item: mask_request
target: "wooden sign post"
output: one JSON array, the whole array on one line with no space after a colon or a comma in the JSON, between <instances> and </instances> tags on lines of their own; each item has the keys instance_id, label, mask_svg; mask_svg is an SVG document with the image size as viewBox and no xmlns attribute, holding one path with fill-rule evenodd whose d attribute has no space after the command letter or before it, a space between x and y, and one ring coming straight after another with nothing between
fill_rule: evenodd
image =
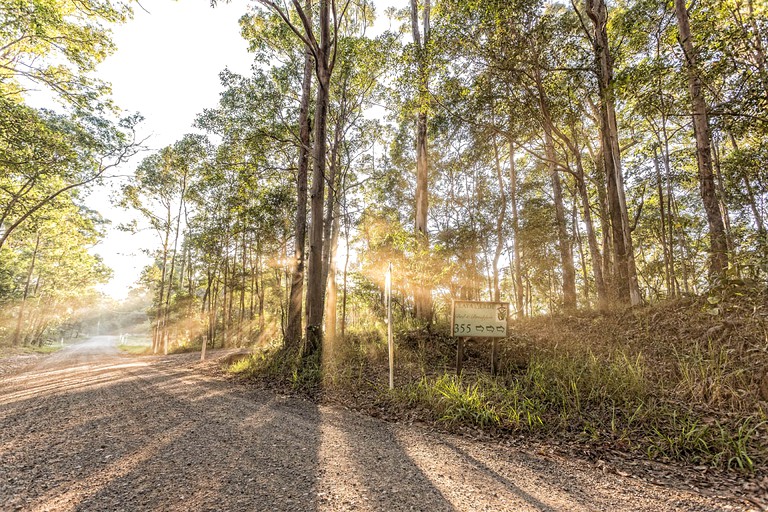
<instances>
[{"instance_id":1,"label":"wooden sign post","mask_svg":"<svg viewBox=\"0 0 768 512\"><path fill-rule=\"evenodd\" d=\"M456 373L460 376L462 370L463 352L463 346L464 338L460 336L457 340L457 345L456 368Z\"/></svg>"},{"instance_id":2,"label":"wooden sign post","mask_svg":"<svg viewBox=\"0 0 768 512\"><path fill-rule=\"evenodd\" d=\"M497 374L498 366L498 339L493 337L492 342L491 367L491 374L495 376Z\"/></svg>"},{"instance_id":3,"label":"wooden sign post","mask_svg":"<svg viewBox=\"0 0 768 512\"><path fill-rule=\"evenodd\" d=\"M495 375L498 369L498 338L503 338L507 336L507 322L509 314L509 303L501 302L462 301L453 300L452 305L451 321L452 329L452 336L457 337L457 375L461 375L463 356L463 346L464 338L475 337L492 338L491 371Z\"/></svg>"},{"instance_id":4,"label":"wooden sign post","mask_svg":"<svg viewBox=\"0 0 768 512\"><path fill-rule=\"evenodd\" d=\"M394 389L394 353L392 307L392 264L389 263L385 278L385 291L386 297L387 317L388 335L387 333L388 344L389 366L389 390Z\"/></svg>"}]
</instances>

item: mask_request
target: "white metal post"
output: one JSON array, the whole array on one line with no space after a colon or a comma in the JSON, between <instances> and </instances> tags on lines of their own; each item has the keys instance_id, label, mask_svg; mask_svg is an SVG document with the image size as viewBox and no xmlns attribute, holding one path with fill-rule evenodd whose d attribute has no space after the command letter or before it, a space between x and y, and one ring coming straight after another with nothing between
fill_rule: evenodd
<instances>
[{"instance_id":1,"label":"white metal post","mask_svg":"<svg viewBox=\"0 0 768 512\"><path fill-rule=\"evenodd\" d=\"M385 286L387 313L388 337L389 365L389 388L394 389L394 350L393 337L392 306L391 302L392 292L392 265L390 261L386 274Z\"/></svg>"}]
</instances>

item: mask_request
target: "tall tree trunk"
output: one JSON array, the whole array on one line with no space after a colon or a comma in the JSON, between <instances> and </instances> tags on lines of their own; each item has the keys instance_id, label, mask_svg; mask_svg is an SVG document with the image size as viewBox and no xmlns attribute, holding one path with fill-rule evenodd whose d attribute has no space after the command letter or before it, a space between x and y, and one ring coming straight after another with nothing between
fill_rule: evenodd
<instances>
[{"instance_id":1,"label":"tall tree trunk","mask_svg":"<svg viewBox=\"0 0 768 512\"><path fill-rule=\"evenodd\" d=\"M666 123L663 126L663 150L664 178L666 186L666 190L668 221L669 255L670 271L673 287L673 295L677 297L680 293L680 288L676 273L675 252L675 219L676 213L675 200L672 183L671 169L669 147L669 137L666 128Z\"/></svg>"},{"instance_id":2,"label":"tall tree trunk","mask_svg":"<svg viewBox=\"0 0 768 512\"><path fill-rule=\"evenodd\" d=\"M572 203L571 218L572 216L572 231L575 235L579 257L583 282L584 298L585 304L588 309L591 307L590 298L590 289L585 255L583 247L583 240L579 226L577 202L574 196Z\"/></svg>"},{"instance_id":3,"label":"tall tree trunk","mask_svg":"<svg viewBox=\"0 0 768 512\"><path fill-rule=\"evenodd\" d=\"M499 261L505 244L504 235L504 226L506 222L507 200L502 172L496 135L493 135L493 142L496 170L501 204L497 215L496 224L496 244L493 261L493 301L499 302L501 294L499 279Z\"/></svg>"},{"instance_id":4,"label":"tall tree trunk","mask_svg":"<svg viewBox=\"0 0 768 512\"><path fill-rule=\"evenodd\" d=\"M550 175L552 182L555 207L555 216L558 234L558 242L562 265L563 279L562 287L563 291L563 305L565 309L576 309L576 289L575 270L573 258L573 254L572 241L567 231L567 222L565 216L565 209L564 202L559 174L558 170L552 170Z\"/></svg>"},{"instance_id":5,"label":"tall tree trunk","mask_svg":"<svg viewBox=\"0 0 768 512\"><path fill-rule=\"evenodd\" d=\"M194 276L195 274L194 269L192 251L193 251L191 247L187 252L188 261L187 266L187 271L188 275L187 278L188 290L188 294L191 298L194 294L195 285L194 280ZM192 305L193 301L189 303Z\"/></svg>"},{"instance_id":6,"label":"tall tree trunk","mask_svg":"<svg viewBox=\"0 0 768 512\"><path fill-rule=\"evenodd\" d=\"M622 173L618 140L618 127L616 117L613 87L613 60L611 55L607 33L607 11L605 0L585 0L586 10L594 29L591 34L600 102L599 111L601 139L601 151L606 178L608 207L611 224L615 262L615 271L616 283L619 299L636 306L642 301L638 284Z\"/></svg>"},{"instance_id":7,"label":"tall tree trunk","mask_svg":"<svg viewBox=\"0 0 768 512\"><path fill-rule=\"evenodd\" d=\"M549 122L549 129L564 143L573 156L576 169L571 171L575 179L576 189L573 196L573 219L577 218L577 200L575 194L579 196L584 213L584 220L586 227L590 256L593 263L593 270L596 290L598 298L598 309L604 309L608 303L607 291L605 282L603 269L604 263L601 257L594 229L588 191L586 185L586 180L582 157L582 147L580 146L578 133L575 121L570 123L571 135L568 135ZM573 224L573 231L578 238L579 250L583 271L586 267L583 251L583 244L580 231L577 224ZM588 280L585 274L584 280L585 284L585 296L589 304L589 291ZM545 120L550 121L548 110Z\"/></svg>"},{"instance_id":8,"label":"tall tree trunk","mask_svg":"<svg viewBox=\"0 0 768 512\"><path fill-rule=\"evenodd\" d=\"M163 241L162 256L161 281L159 288L159 294L157 310L157 315L156 334L153 338L153 345L152 350L155 355L157 353L164 338L165 328L165 286L167 270L167 261L170 232L171 219L170 206L168 206L165 228L165 236Z\"/></svg>"},{"instance_id":9,"label":"tall tree trunk","mask_svg":"<svg viewBox=\"0 0 768 512\"><path fill-rule=\"evenodd\" d=\"M232 263L230 267L229 280L228 284L229 288L227 296L228 300L226 313L228 326L230 331L234 330L234 341L228 332L229 346L231 347L236 345L237 335L234 319L235 289L237 282L236 276L237 262L237 239L235 236L234 241Z\"/></svg>"},{"instance_id":10,"label":"tall tree trunk","mask_svg":"<svg viewBox=\"0 0 768 512\"><path fill-rule=\"evenodd\" d=\"M260 340L263 335L264 337L265 326L264 307L265 297L265 293L263 277L262 252L260 243L257 240L257 272L256 270L257 275L256 290L258 301L258 312L259 318L258 327Z\"/></svg>"},{"instance_id":11,"label":"tall tree trunk","mask_svg":"<svg viewBox=\"0 0 768 512\"><path fill-rule=\"evenodd\" d=\"M602 264L603 277L606 287L607 294L615 297L615 272L613 263L612 242L612 235L608 204L607 184L601 150L594 160L595 164L595 180L597 185L599 216L601 232L602 258L601 266Z\"/></svg>"},{"instance_id":12,"label":"tall tree trunk","mask_svg":"<svg viewBox=\"0 0 768 512\"><path fill-rule=\"evenodd\" d=\"M309 258L307 292L307 306L308 314L305 345L302 352L306 355L321 351L322 343L323 305L322 295L323 289L322 275L323 267L323 227L324 223L323 212L325 185L327 115L329 100L329 91L331 72L329 65L330 35L330 0L321 0L319 12L320 44L316 51L316 70L318 81L314 121L315 127L311 200L310 250Z\"/></svg>"},{"instance_id":13,"label":"tall tree trunk","mask_svg":"<svg viewBox=\"0 0 768 512\"><path fill-rule=\"evenodd\" d=\"M654 146L654 162L656 174L657 186L657 192L659 201L660 223L660 230L665 272L665 285L668 297L674 295L673 279L670 264L670 260L669 255L671 251L667 239L667 214L665 206L665 198L663 188L662 178L660 170L658 150Z\"/></svg>"},{"instance_id":14,"label":"tall tree trunk","mask_svg":"<svg viewBox=\"0 0 768 512\"><path fill-rule=\"evenodd\" d=\"M240 299L238 319L238 326L237 330L238 336L238 347L243 345L245 313L246 309L245 304L245 297L247 285L247 276L246 265L247 261L246 242L246 231L243 225L243 232L241 242L242 245L241 250L241 270L242 272L240 286L241 287L240 294Z\"/></svg>"},{"instance_id":15,"label":"tall tree trunk","mask_svg":"<svg viewBox=\"0 0 768 512\"><path fill-rule=\"evenodd\" d=\"M20 343L21 335L23 324L23 319L25 311L25 307L29 293L29 289L37 258L41 236L39 230L36 235L36 240L29 268L27 274L22 299L19 310L16 326L13 337L12 345L17 347Z\"/></svg>"},{"instance_id":16,"label":"tall tree trunk","mask_svg":"<svg viewBox=\"0 0 768 512\"><path fill-rule=\"evenodd\" d=\"M338 293L336 280L337 268L337 263L336 259L338 247L340 226L340 207L345 186L344 179L347 173L342 173L341 162L341 147L345 120L347 115L346 88L346 83L342 90L341 106L339 110L339 118L335 127L330 162L332 166L329 179L331 187L328 194L327 227L329 238L326 239L327 247L327 264L325 294L325 335L329 346L333 350L336 339L337 313L337 297Z\"/></svg>"},{"instance_id":17,"label":"tall tree trunk","mask_svg":"<svg viewBox=\"0 0 768 512\"><path fill-rule=\"evenodd\" d=\"M715 138L712 142L712 150L713 164L715 172L719 207L722 214L726 238L726 246L729 254L734 254L734 246L728 207L725 201L725 188L723 180L723 175L720 163L720 149Z\"/></svg>"},{"instance_id":18,"label":"tall tree trunk","mask_svg":"<svg viewBox=\"0 0 768 512\"><path fill-rule=\"evenodd\" d=\"M582 156L582 149L580 145L576 127L574 122L571 126L572 137L568 138L560 132L560 136L567 144L573 156L576 169L574 175L577 193L580 199L583 212L583 218L587 234L587 238L593 270L598 304L598 309L605 309L608 304L608 299L603 268L604 263L600 252L592 218L591 208ZM575 232L579 235L578 228L574 227ZM574 196L574 209L577 202ZM582 242L579 238L580 250ZM585 286L588 281L585 276Z\"/></svg>"},{"instance_id":19,"label":"tall tree trunk","mask_svg":"<svg viewBox=\"0 0 768 512\"><path fill-rule=\"evenodd\" d=\"M340 225L340 212L339 201L336 200L333 213L331 238L329 242L330 249L329 262L329 267L327 276L325 314L325 335L332 348L336 338L337 310L337 286L336 282L337 266L336 258L338 246ZM339 190L342 190L340 181Z\"/></svg>"},{"instance_id":20,"label":"tall tree trunk","mask_svg":"<svg viewBox=\"0 0 768 512\"><path fill-rule=\"evenodd\" d=\"M228 305L231 301L229 290L230 282L229 262L228 255L228 246L225 251L224 268L222 287L222 312L221 310L222 318L222 337L223 335L222 347L225 348L229 347L229 327L230 329L228 310Z\"/></svg>"},{"instance_id":21,"label":"tall tree trunk","mask_svg":"<svg viewBox=\"0 0 768 512\"><path fill-rule=\"evenodd\" d=\"M342 305L341 320L341 335L344 339L346 329L347 319L347 284L349 260L349 232L348 217L346 214L346 207L345 210L345 257L343 273Z\"/></svg>"},{"instance_id":22,"label":"tall tree trunk","mask_svg":"<svg viewBox=\"0 0 768 512\"><path fill-rule=\"evenodd\" d=\"M423 7L423 39L418 20L418 0L411 0L411 18L412 32L417 55L418 97L419 107L416 120L416 157L415 228L422 255L427 255L429 251L429 241L427 224L428 216L428 168L427 135L428 118L427 113L428 91L427 51L430 35L430 18L431 4L430 0L425 0ZM430 326L432 318L432 311L431 288L425 284L421 283L416 286L415 295L416 317Z\"/></svg>"},{"instance_id":23,"label":"tall tree trunk","mask_svg":"<svg viewBox=\"0 0 768 512\"><path fill-rule=\"evenodd\" d=\"M765 242L766 229L764 220L759 210L752 184L746 171L742 170L742 178L744 182L748 200L756 225L758 234L763 240L764 244ZM733 134L729 132L729 137L732 147L735 152L739 152L739 146Z\"/></svg>"},{"instance_id":24,"label":"tall tree trunk","mask_svg":"<svg viewBox=\"0 0 768 512\"><path fill-rule=\"evenodd\" d=\"M565 309L576 309L576 294L575 271L573 260L572 243L567 231L564 203L559 173L557 169L556 156L552 131L552 120L549 108L549 102L544 91L540 71L537 66L535 73L536 85L539 96L539 104L544 135L545 152L553 190L556 223L558 238L558 243L561 260L562 274L563 305Z\"/></svg>"},{"instance_id":25,"label":"tall tree trunk","mask_svg":"<svg viewBox=\"0 0 768 512\"><path fill-rule=\"evenodd\" d=\"M323 288L323 296L325 300L326 295L328 279L333 251L336 249L332 247L331 240L335 215L338 214L338 198L340 165L340 149L343 129L344 105L344 101L342 98L342 105L340 109L339 116L334 128L333 140L329 160L329 168L327 180L328 186L328 190L326 194L326 209L324 223L324 230L323 279L325 284Z\"/></svg>"},{"instance_id":26,"label":"tall tree trunk","mask_svg":"<svg viewBox=\"0 0 768 512\"><path fill-rule=\"evenodd\" d=\"M519 217L517 201L517 193L518 181L517 170L515 160L515 150L514 143L510 137L509 142L510 182L510 195L509 202L512 209L512 227L514 234L513 249L514 247L514 260L515 300L516 310L518 318L526 317L524 305L524 292L522 276L521 250L519 241L520 235Z\"/></svg>"},{"instance_id":27,"label":"tall tree trunk","mask_svg":"<svg viewBox=\"0 0 768 512\"><path fill-rule=\"evenodd\" d=\"M250 339L254 341L254 329L255 307L257 284L257 276L256 265L253 250L253 240L249 246L249 258L250 266L249 264L250 274L249 297L248 329ZM284 331L283 338L285 339L286 335ZM288 279L291 278L289 274Z\"/></svg>"},{"instance_id":28,"label":"tall tree trunk","mask_svg":"<svg viewBox=\"0 0 768 512\"><path fill-rule=\"evenodd\" d=\"M207 346L211 339L211 304L213 299L212 294L212 288L213 272L210 266L206 270L206 276L207 280L206 285L206 289L203 296L200 314L203 319L205 319L206 324L206 331L203 338L201 349L201 361L205 359ZM208 309L206 311L206 305Z\"/></svg>"},{"instance_id":29,"label":"tall tree trunk","mask_svg":"<svg viewBox=\"0 0 768 512\"><path fill-rule=\"evenodd\" d=\"M710 245L709 278L724 279L728 264L727 243L724 224L718 200L712 164L711 141L706 102L704 96L697 55L693 45L688 14L684 0L675 0L675 9L680 37L680 42L685 58L685 67L687 71L699 175L700 192L708 223Z\"/></svg>"},{"instance_id":30,"label":"tall tree trunk","mask_svg":"<svg viewBox=\"0 0 768 512\"><path fill-rule=\"evenodd\" d=\"M186 265L187 265L189 248L186 244L183 244L182 250L182 254L179 273L179 291L184 290L184 278L185 280L187 270Z\"/></svg>"},{"instance_id":31,"label":"tall tree trunk","mask_svg":"<svg viewBox=\"0 0 768 512\"><path fill-rule=\"evenodd\" d=\"M608 303L608 296L603 273L603 261L598 244L597 237L595 233L585 176L582 168L578 173L576 180L576 185L581 201L583 216L583 220L586 228L588 245L593 269L593 274L595 281L599 309L603 309L607 307ZM577 164L581 168L580 157Z\"/></svg>"},{"instance_id":32,"label":"tall tree trunk","mask_svg":"<svg viewBox=\"0 0 768 512\"><path fill-rule=\"evenodd\" d=\"M307 186L310 145L310 126L309 113L313 67L313 59L309 49L305 48L304 66L301 99L299 115L299 143L297 185L297 206L295 222L294 256L291 265L291 284L285 340L286 346L299 347L302 335L302 303L304 288L305 251L307 219ZM307 11L311 11L311 2L307 0Z\"/></svg>"},{"instance_id":33,"label":"tall tree trunk","mask_svg":"<svg viewBox=\"0 0 768 512\"><path fill-rule=\"evenodd\" d=\"M179 206L176 221L173 250L171 261L169 276L168 292L165 299L164 310L164 325L170 316L170 302L174 284L173 280L180 232L180 228L181 216L184 204L184 197L186 193L187 177L187 173L184 171L179 199ZM163 340L164 340L163 349L165 356L168 353L169 333L165 326Z\"/></svg>"}]
</instances>

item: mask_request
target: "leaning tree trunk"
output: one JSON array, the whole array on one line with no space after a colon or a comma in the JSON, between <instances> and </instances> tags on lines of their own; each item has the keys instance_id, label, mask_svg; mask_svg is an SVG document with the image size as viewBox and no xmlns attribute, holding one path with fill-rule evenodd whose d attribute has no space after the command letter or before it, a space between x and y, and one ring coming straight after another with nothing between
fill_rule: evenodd
<instances>
[{"instance_id":1,"label":"leaning tree trunk","mask_svg":"<svg viewBox=\"0 0 768 512\"><path fill-rule=\"evenodd\" d=\"M590 257L592 261L593 273L596 289L598 309L605 309L608 305L608 299L604 273L603 269L604 265L603 257L601 256L593 221L589 196L586 183L586 178L580 146L575 125L572 125L573 139L572 150L576 167L575 179L576 183L576 190L580 198L583 212L583 218L586 230Z\"/></svg>"},{"instance_id":2,"label":"leaning tree trunk","mask_svg":"<svg viewBox=\"0 0 768 512\"><path fill-rule=\"evenodd\" d=\"M572 244L567 232L564 203L559 173L557 169L556 157L552 132L552 122L548 100L544 91L539 68L537 68L535 76L544 133L545 152L553 190L554 201L559 250L561 259L562 273L563 305L565 309L575 309L577 300L576 289L575 269L573 259Z\"/></svg>"},{"instance_id":3,"label":"leaning tree trunk","mask_svg":"<svg viewBox=\"0 0 768 512\"><path fill-rule=\"evenodd\" d=\"M29 291L31 280L34 270L39 249L40 241L40 232L38 231L30 265L26 277L24 290L21 303L19 309L18 318L13 337L12 345L17 347L20 343L23 325L23 321L25 310L25 306L29 295Z\"/></svg>"},{"instance_id":4,"label":"leaning tree trunk","mask_svg":"<svg viewBox=\"0 0 768 512\"><path fill-rule=\"evenodd\" d=\"M310 143L310 127L309 112L313 67L313 60L310 50L305 48L304 72L299 117L299 143L297 185L297 207L295 221L294 255L291 270L291 282L285 338L285 346L296 347L300 344L302 334L302 303L304 288L305 251L307 218L307 185Z\"/></svg>"},{"instance_id":5,"label":"leaning tree trunk","mask_svg":"<svg viewBox=\"0 0 768 512\"><path fill-rule=\"evenodd\" d=\"M605 309L608 304L608 300L603 271L603 262L594 228L590 203L581 158L577 154L576 158L577 160L578 174L576 180L577 189L582 203L583 218L586 228L587 234L588 246L592 263L599 309Z\"/></svg>"},{"instance_id":6,"label":"leaning tree trunk","mask_svg":"<svg viewBox=\"0 0 768 512\"><path fill-rule=\"evenodd\" d=\"M567 231L564 202L560 177L553 159L555 158L553 143L550 134L546 143L548 159L551 159L549 163L550 171L550 176L552 184L555 208L555 217L557 228L559 250L562 264L563 280L562 284L563 294L563 305L565 309L576 309L576 289L575 270L573 258L572 242Z\"/></svg>"},{"instance_id":7,"label":"leaning tree trunk","mask_svg":"<svg viewBox=\"0 0 768 512\"><path fill-rule=\"evenodd\" d=\"M718 199L712 165L711 140L706 103L704 95L697 56L694 48L690 30L689 15L685 5L685 0L675 0L675 9L680 37L680 43L684 52L691 102L694 133L696 144L696 152L699 175L700 192L708 224L710 243L710 255L709 270L710 278L724 278L728 265L727 238Z\"/></svg>"}]
</instances>

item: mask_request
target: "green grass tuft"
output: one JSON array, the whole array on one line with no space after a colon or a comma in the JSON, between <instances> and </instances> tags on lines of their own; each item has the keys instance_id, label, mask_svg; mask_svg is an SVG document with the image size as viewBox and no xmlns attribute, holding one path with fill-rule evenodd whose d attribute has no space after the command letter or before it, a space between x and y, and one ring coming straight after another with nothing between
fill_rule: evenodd
<instances>
[{"instance_id":1,"label":"green grass tuft","mask_svg":"<svg viewBox=\"0 0 768 512\"><path fill-rule=\"evenodd\" d=\"M118 349L128 354L135 355L147 355L151 354L151 346L144 344L130 345L126 344L124 345L118 345Z\"/></svg>"},{"instance_id":2,"label":"green grass tuft","mask_svg":"<svg viewBox=\"0 0 768 512\"><path fill-rule=\"evenodd\" d=\"M315 393L319 388L323 375L318 355L302 358L294 351L273 347L269 347L239 360L228 366L227 372L247 378L263 379L275 383L287 385L294 391L309 394Z\"/></svg>"}]
</instances>

